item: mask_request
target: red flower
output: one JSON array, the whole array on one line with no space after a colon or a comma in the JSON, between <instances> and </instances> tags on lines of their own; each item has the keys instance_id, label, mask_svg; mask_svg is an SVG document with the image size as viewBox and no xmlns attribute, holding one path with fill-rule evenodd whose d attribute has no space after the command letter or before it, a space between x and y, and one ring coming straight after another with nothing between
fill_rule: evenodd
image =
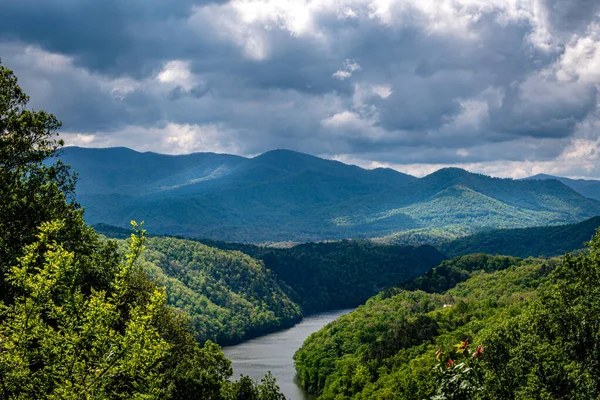
<instances>
[{"instance_id":1,"label":"red flower","mask_svg":"<svg viewBox=\"0 0 600 400\"><path fill-rule=\"evenodd\" d=\"M476 358L481 357L484 351L484 346L480 345L479 345L476 350L471 357Z\"/></svg>"},{"instance_id":2,"label":"red flower","mask_svg":"<svg viewBox=\"0 0 600 400\"><path fill-rule=\"evenodd\" d=\"M446 368L451 368L449 367L453 366L454 362L451 358L446 364Z\"/></svg>"}]
</instances>

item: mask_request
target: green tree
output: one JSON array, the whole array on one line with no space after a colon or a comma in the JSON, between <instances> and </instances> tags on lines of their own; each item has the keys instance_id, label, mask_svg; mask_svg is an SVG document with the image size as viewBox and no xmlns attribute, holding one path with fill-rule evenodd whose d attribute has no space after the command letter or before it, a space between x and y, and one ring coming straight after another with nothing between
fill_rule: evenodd
<instances>
[{"instance_id":1,"label":"green tree","mask_svg":"<svg viewBox=\"0 0 600 400\"><path fill-rule=\"evenodd\" d=\"M15 287L7 284L5 277L10 266L15 265L23 247L35 241L38 227L44 222L61 219L68 229L60 230L60 240L68 251L73 251L82 271L78 279L89 283L88 289L94 284L106 288L118 261L113 245L99 242L93 230L83 222L82 211L74 201L75 176L66 165L57 160L51 161L63 143L58 137L57 131L61 125L57 118L44 111L35 111L26 109L29 99L19 86L16 77L11 70L0 64L0 194L0 290L0 300L9 303L14 296ZM98 268L98 258L103 259L102 268Z\"/></svg>"},{"instance_id":2,"label":"green tree","mask_svg":"<svg viewBox=\"0 0 600 400\"><path fill-rule=\"evenodd\" d=\"M484 398L495 399L509 398L514 399L594 399L600 397L600 285L600 230L588 244L588 252L575 256L568 254L552 274L553 282L541 289L539 298L528 306L519 315L489 328L481 337L489 351L484 359L487 372Z\"/></svg>"},{"instance_id":3,"label":"green tree","mask_svg":"<svg viewBox=\"0 0 600 400\"><path fill-rule=\"evenodd\" d=\"M127 393L139 398L160 398L164 384L160 365L172 346L161 337L155 322L164 308L166 297L164 291L154 288L145 302L129 302L131 289L130 278L135 272L135 261L143 247L143 236L132 236L130 251L125 261L119 265L116 276L109 290L94 291L87 297L76 283L77 268L74 256L52 237L64 227L60 222L43 223L37 241L26 247L18 265L12 268L9 283L19 289L19 293L10 306L2 308L3 322L0 328L0 338L5 351L0 361L3 396L7 398L46 398L50 399L101 398L114 398Z\"/></svg>"}]
</instances>

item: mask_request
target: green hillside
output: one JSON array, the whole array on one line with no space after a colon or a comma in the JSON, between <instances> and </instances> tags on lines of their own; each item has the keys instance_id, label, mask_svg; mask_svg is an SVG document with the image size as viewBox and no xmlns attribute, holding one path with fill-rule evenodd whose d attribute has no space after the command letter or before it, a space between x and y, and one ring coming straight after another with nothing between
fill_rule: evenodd
<instances>
[{"instance_id":1,"label":"green hillside","mask_svg":"<svg viewBox=\"0 0 600 400\"><path fill-rule=\"evenodd\" d=\"M312 392L320 395L320 399L386 398L393 399L421 399L433 397L436 389L434 367L436 363L435 352L438 347L446 348L466 339L472 340L488 325L508 314L510 309L519 305L520 299L533 297L537 288L546 278L540 271L541 262L527 262L517 261L512 267L498 272L476 273L468 280L447 291L438 294L415 291L399 290L395 293L385 292L376 296L353 312L340 318L309 337L295 355L296 368L303 385Z\"/></svg>"},{"instance_id":2,"label":"green hillside","mask_svg":"<svg viewBox=\"0 0 600 400\"><path fill-rule=\"evenodd\" d=\"M76 198L86 207L86 220L91 223L104 223L124 227L128 220L144 220L149 230L156 233L242 242L313 241L355 238L392 237L406 231L421 232L438 229L465 230L499 228L511 228L574 223L600 214L600 203L585 197L556 180L516 180L492 178L454 168L444 169L419 179L387 169L368 170L287 150L272 151L253 158L207 153L173 156L136 152L126 149L96 149L66 148L60 158L81 174Z\"/></svg>"},{"instance_id":3,"label":"green hillside","mask_svg":"<svg viewBox=\"0 0 600 400\"><path fill-rule=\"evenodd\" d=\"M545 174L540 174L526 178L526 179L531 180L547 180L552 179L557 180L570 187L574 190L586 197L591 198L596 200L600 200L600 181L591 179L573 179L556 176L549 175Z\"/></svg>"},{"instance_id":4,"label":"green hillside","mask_svg":"<svg viewBox=\"0 0 600 400\"><path fill-rule=\"evenodd\" d=\"M209 271L231 275L229 263L211 259L207 261L205 254L209 252L228 257L233 257L244 266L251 265L261 269L263 264L268 273L254 277L260 282L275 278L283 291L307 313L358 306L384 288L418 277L440 263L447 257L432 246L383 245L364 240L346 240L333 242L309 243L280 248L239 243L214 241L207 239L188 240L158 236L152 236L149 242L149 249L164 252L156 243L194 249L194 253L199 255L198 260L187 257L192 250L183 252L175 251L171 256L180 267L178 277L194 267L199 260L210 263ZM103 224L93 226L100 233L113 238L122 238L128 236L128 230ZM169 270L169 266L163 263L156 263L160 268ZM225 285L230 286L227 281L219 280Z\"/></svg>"},{"instance_id":5,"label":"green hillside","mask_svg":"<svg viewBox=\"0 0 600 400\"><path fill-rule=\"evenodd\" d=\"M288 298L273 276L261 263L240 252L226 251L208 247L200 243L186 240L160 237L154 237L147 240L147 249L142 258L141 264L151 279L159 285L165 287L169 304L185 313L189 318L199 341L204 342L209 339L222 345L229 344L291 326L302 318L300 307Z\"/></svg>"},{"instance_id":6,"label":"green hillside","mask_svg":"<svg viewBox=\"0 0 600 400\"><path fill-rule=\"evenodd\" d=\"M388 399L393 400L416 399L591 399L600 396L598 357L600 299L598 285L592 284L600 279L600 234L593 241L590 251L577 257L568 256L563 259L540 260L531 258L526 260L480 255L462 257L445 263L443 267L406 285L433 291L392 289L384 291L353 312L341 317L309 337L294 357L299 378L304 386L322 399Z\"/></svg>"},{"instance_id":7,"label":"green hillside","mask_svg":"<svg viewBox=\"0 0 600 400\"><path fill-rule=\"evenodd\" d=\"M538 256L550 257L581 249L591 238L600 224L600 217L595 217L576 224L515 229L502 229L479 233L444 243L438 244L438 248L444 253L450 256L454 256L462 254L479 253L499 254L510 255L519 257Z\"/></svg>"},{"instance_id":8,"label":"green hillside","mask_svg":"<svg viewBox=\"0 0 600 400\"><path fill-rule=\"evenodd\" d=\"M457 168L446 168L402 187L385 192L357 198L327 210L320 215L324 219L332 213L337 213L337 219L342 225L359 227L364 230L371 226L383 231L401 227L407 229L441 227L458 225L472 228L509 227L520 227L558 224L568 222L577 222L595 215L599 202L585 198L573 190L557 181L517 181L509 179L492 178L481 174L473 174Z\"/></svg>"}]
</instances>

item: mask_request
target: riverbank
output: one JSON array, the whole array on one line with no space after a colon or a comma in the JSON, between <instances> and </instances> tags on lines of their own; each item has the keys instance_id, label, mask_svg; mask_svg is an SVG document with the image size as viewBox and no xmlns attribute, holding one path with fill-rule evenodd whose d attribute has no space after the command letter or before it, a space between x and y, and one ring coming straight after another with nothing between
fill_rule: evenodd
<instances>
[{"instance_id":1,"label":"riverbank","mask_svg":"<svg viewBox=\"0 0 600 400\"><path fill-rule=\"evenodd\" d=\"M354 309L344 309L309 315L304 318L301 322L290 328L253 339L231 346L223 347L224 354L231 360L234 372L234 378L238 378L240 374L249 376L253 379L260 380L267 371L271 371L282 391L288 400L311 400L315 398L302 389L296 379L296 372L294 366L293 355L298 350L309 335L341 316Z\"/></svg>"}]
</instances>

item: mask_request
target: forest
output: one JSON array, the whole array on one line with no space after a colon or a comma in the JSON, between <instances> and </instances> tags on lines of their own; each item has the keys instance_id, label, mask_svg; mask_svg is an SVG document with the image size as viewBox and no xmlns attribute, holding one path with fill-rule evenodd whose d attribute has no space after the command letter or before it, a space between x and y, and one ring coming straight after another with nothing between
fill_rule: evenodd
<instances>
[{"instance_id":1,"label":"forest","mask_svg":"<svg viewBox=\"0 0 600 400\"><path fill-rule=\"evenodd\" d=\"M223 249L235 249L264 262L265 267L271 271L290 288L290 296L298 302L306 313L357 306L386 287L395 285L419 276L440 263L446 257L432 246L422 246L378 245L365 240L347 240L335 242L313 243L300 244L289 248L280 248L203 240L204 244Z\"/></svg>"},{"instance_id":2,"label":"forest","mask_svg":"<svg viewBox=\"0 0 600 400\"><path fill-rule=\"evenodd\" d=\"M156 284L166 288L168 303L179 310L184 311L189 318L198 340L202 343L209 339L223 345L231 344L276 330L292 326L302 318L301 307L291 300L270 271L259 261L253 259L247 255L236 251L225 251L209 247L197 242L175 238L153 237L146 241L146 250L140 259L140 266Z\"/></svg>"},{"instance_id":3,"label":"forest","mask_svg":"<svg viewBox=\"0 0 600 400\"><path fill-rule=\"evenodd\" d=\"M149 262L143 264L152 279L166 286L170 304L186 312L191 318L200 339L210 338L221 344L229 344L280 328L286 327L298 321L303 314L358 306L383 289L416 278L439 264L446 257L432 246L381 245L365 240L348 240L333 242L307 243L284 248L238 243L221 242L204 239L193 240L163 236L150 236L147 242L148 249L141 258ZM109 237L122 238L128 235L128 230L104 224L94 226L97 231Z\"/></svg>"},{"instance_id":4,"label":"forest","mask_svg":"<svg viewBox=\"0 0 600 400\"><path fill-rule=\"evenodd\" d=\"M589 242L588 252L549 259L499 257L476 255L461 257L446 262L425 276L394 290L386 290L372 298L353 312L342 317L310 336L294 357L299 378L307 389L325 399L587 399L597 398L600 394L598 360L600 298L597 285L589 284L600 279L600 232Z\"/></svg>"},{"instance_id":5,"label":"forest","mask_svg":"<svg viewBox=\"0 0 600 400\"><path fill-rule=\"evenodd\" d=\"M149 279L141 265L141 257L146 245L145 231L136 225L123 254L116 242L103 239L83 221L83 211L74 200L75 174L55 157L64 143L56 136L61 124L56 117L44 111L33 111L27 107L29 99L19 86L12 71L0 64L0 215L0 399L221 399L225 400L284 399L270 373L258 383L245 376L233 382L231 365L217 345L208 340L201 345L196 341L188 319L168 305L165 290Z\"/></svg>"},{"instance_id":6,"label":"forest","mask_svg":"<svg viewBox=\"0 0 600 400\"><path fill-rule=\"evenodd\" d=\"M594 234L596 230L600 225L600 217L594 217L575 224L511 229L500 229L482 232L437 244L437 248L442 252L450 256L456 256L462 254L478 253L499 254L521 257L537 256L550 257L572 252L584 248L586 243Z\"/></svg>"}]
</instances>

